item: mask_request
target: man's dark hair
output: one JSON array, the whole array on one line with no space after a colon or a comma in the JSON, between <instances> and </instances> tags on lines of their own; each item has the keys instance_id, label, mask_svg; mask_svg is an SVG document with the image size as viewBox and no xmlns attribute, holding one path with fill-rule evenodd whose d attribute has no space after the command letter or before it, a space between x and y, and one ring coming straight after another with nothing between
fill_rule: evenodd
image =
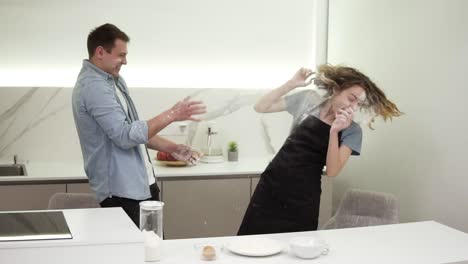
<instances>
[{"instance_id":1,"label":"man's dark hair","mask_svg":"<svg viewBox=\"0 0 468 264\"><path fill-rule=\"evenodd\" d=\"M116 26L112 24L106 23L92 30L88 36L87 42L87 46L89 57L90 58L93 56L95 51L98 46L102 46L108 53L110 53L115 44L115 40L119 39L125 42L129 42L130 40L128 36Z\"/></svg>"}]
</instances>

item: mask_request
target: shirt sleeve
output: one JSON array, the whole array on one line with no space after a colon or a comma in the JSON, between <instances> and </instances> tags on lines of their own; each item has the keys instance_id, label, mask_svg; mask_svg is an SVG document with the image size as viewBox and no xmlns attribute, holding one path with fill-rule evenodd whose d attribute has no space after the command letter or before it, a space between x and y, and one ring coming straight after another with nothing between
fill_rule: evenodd
<instances>
[{"instance_id":1,"label":"shirt sleeve","mask_svg":"<svg viewBox=\"0 0 468 264\"><path fill-rule=\"evenodd\" d=\"M112 86L108 84L105 80L91 80L85 87L83 95L83 100L86 111L93 117L107 136L120 148L127 149L134 147L140 144L146 144L148 140L148 129L147 122L143 120L135 121L130 123L127 119L125 114L120 105L116 100L115 93Z\"/></svg>"},{"instance_id":2,"label":"shirt sleeve","mask_svg":"<svg viewBox=\"0 0 468 264\"><path fill-rule=\"evenodd\" d=\"M357 123L353 122L351 126L343 131L340 140L340 145L345 145L349 147L352 151L351 155L354 155L359 156L361 152L362 142L362 130L360 126Z\"/></svg>"},{"instance_id":3,"label":"shirt sleeve","mask_svg":"<svg viewBox=\"0 0 468 264\"><path fill-rule=\"evenodd\" d=\"M301 106L307 97L310 90L305 90L303 91L297 92L293 94L285 96L284 98L286 107L286 111L292 115L295 118L300 115L299 111L300 111Z\"/></svg>"}]
</instances>

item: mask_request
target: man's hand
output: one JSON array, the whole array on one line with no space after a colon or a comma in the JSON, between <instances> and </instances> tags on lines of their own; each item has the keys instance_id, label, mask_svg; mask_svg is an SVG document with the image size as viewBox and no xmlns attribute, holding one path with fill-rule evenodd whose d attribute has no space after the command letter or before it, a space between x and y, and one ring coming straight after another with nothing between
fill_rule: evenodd
<instances>
[{"instance_id":1,"label":"man's hand","mask_svg":"<svg viewBox=\"0 0 468 264\"><path fill-rule=\"evenodd\" d=\"M200 121L200 119L192 116L206 113L206 107L202 101L190 101L190 97L186 97L185 99L177 103L171 108L164 113L166 118L173 121L186 121L184 120Z\"/></svg>"},{"instance_id":2,"label":"man's hand","mask_svg":"<svg viewBox=\"0 0 468 264\"><path fill-rule=\"evenodd\" d=\"M192 165L196 165L200 158L200 156L199 152L195 151L192 150L190 146L184 145L179 143L176 147L175 151L170 154L175 158L179 160L184 161L189 165L194 166Z\"/></svg>"}]
</instances>

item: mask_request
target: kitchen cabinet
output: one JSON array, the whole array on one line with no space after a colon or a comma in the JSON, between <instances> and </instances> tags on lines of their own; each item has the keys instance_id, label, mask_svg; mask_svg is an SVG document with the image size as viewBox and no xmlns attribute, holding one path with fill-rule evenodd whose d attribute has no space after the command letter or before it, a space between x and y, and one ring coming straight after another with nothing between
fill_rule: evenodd
<instances>
[{"instance_id":1,"label":"kitchen cabinet","mask_svg":"<svg viewBox=\"0 0 468 264\"><path fill-rule=\"evenodd\" d=\"M69 193L94 193L89 184L90 183L67 183L67 187L66 192ZM161 184L162 183L158 182L158 186L161 186ZM162 196L162 191L161 189L160 196L161 198Z\"/></svg>"},{"instance_id":2,"label":"kitchen cabinet","mask_svg":"<svg viewBox=\"0 0 468 264\"><path fill-rule=\"evenodd\" d=\"M67 187L66 192L69 193L94 193L91 189L88 183L74 183L70 184L67 184Z\"/></svg>"},{"instance_id":3,"label":"kitchen cabinet","mask_svg":"<svg viewBox=\"0 0 468 264\"><path fill-rule=\"evenodd\" d=\"M222 236L229 236L236 235L242 219L250 199L251 180L248 176L244 178L214 179L174 180L161 182L164 193L163 199L164 203L164 238L169 239Z\"/></svg>"},{"instance_id":4,"label":"kitchen cabinet","mask_svg":"<svg viewBox=\"0 0 468 264\"><path fill-rule=\"evenodd\" d=\"M33 185L4 185L0 186L0 211L21 210L42 210L47 209L49 199L53 194L66 191L66 184L35 184Z\"/></svg>"},{"instance_id":5,"label":"kitchen cabinet","mask_svg":"<svg viewBox=\"0 0 468 264\"><path fill-rule=\"evenodd\" d=\"M252 177L251 190L251 196L252 196L259 181L260 177L254 177L253 179Z\"/></svg>"},{"instance_id":6,"label":"kitchen cabinet","mask_svg":"<svg viewBox=\"0 0 468 264\"><path fill-rule=\"evenodd\" d=\"M332 204L333 182L333 177L322 176L321 187L322 191L321 196L320 206L319 217L318 225L319 229L332 217Z\"/></svg>"},{"instance_id":7,"label":"kitchen cabinet","mask_svg":"<svg viewBox=\"0 0 468 264\"><path fill-rule=\"evenodd\" d=\"M240 177L226 178L221 175L208 178L167 178L158 183L161 188L161 198L165 202L164 215L165 237L169 239L235 235L237 231L254 190L259 180L259 175L245 175ZM0 185L0 211L11 210L43 210L47 208L49 198L55 193L61 192L76 193L92 193L88 183L59 183L51 184ZM332 178L322 177L322 190L319 220L319 227L326 223L332 214Z\"/></svg>"},{"instance_id":8,"label":"kitchen cabinet","mask_svg":"<svg viewBox=\"0 0 468 264\"><path fill-rule=\"evenodd\" d=\"M319 228L322 226L331 218L332 214L332 202L333 182L333 178L325 176L322 176L321 186L322 190L321 197L319 215L319 220L318 224ZM252 196L258 183L260 178L255 176L252 180L251 194Z\"/></svg>"}]
</instances>

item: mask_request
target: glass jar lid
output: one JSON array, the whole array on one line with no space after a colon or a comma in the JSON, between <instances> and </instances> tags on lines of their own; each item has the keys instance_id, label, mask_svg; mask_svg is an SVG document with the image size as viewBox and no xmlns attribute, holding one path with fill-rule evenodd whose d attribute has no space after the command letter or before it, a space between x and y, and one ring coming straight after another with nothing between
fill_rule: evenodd
<instances>
[{"instance_id":1,"label":"glass jar lid","mask_svg":"<svg viewBox=\"0 0 468 264\"><path fill-rule=\"evenodd\" d=\"M147 210L159 210L163 208L164 204L163 202L157 201L143 201L138 204L140 204L140 208Z\"/></svg>"}]
</instances>

